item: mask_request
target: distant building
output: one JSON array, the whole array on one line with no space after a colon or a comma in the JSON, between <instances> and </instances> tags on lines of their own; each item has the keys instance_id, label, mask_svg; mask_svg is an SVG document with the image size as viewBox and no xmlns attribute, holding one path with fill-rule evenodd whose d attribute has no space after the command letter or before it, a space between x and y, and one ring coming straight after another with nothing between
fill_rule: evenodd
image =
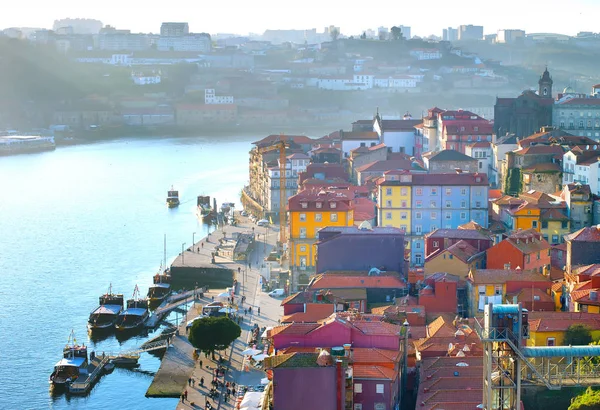
<instances>
[{"instance_id":1,"label":"distant building","mask_svg":"<svg viewBox=\"0 0 600 410\"><path fill-rule=\"evenodd\" d=\"M461 25L458 30L458 40L462 41L469 40L482 40L484 36L483 35L483 26L465 25Z\"/></svg>"},{"instance_id":2,"label":"distant building","mask_svg":"<svg viewBox=\"0 0 600 410\"><path fill-rule=\"evenodd\" d=\"M412 38L411 33L411 27L408 26L398 25L396 27L400 28L402 35L404 39L408 40Z\"/></svg>"},{"instance_id":3,"label":"distant building","mask_svg":"<svg viewBox=\"0 0 600 410\"><path fill-rule=\"evenodd\" d=\"M558 94L558 101L554 103L552 118L552 124L564 130L576 130L577 135L586 136L600 142L600 84L593 85L591 95L587 96L573 92L569 89L565 89L562 94Z\"/></svg>"},{"instance_id":4,"label":"distant building","mask_svg":"<svg viewBox=\"0 0 600 410\"><path fill-rule=\"evenodd\" d=\"M160 30L160 35L170 37L179 37L184 36L189 34L189 27L188 23L184 22L162 22Z\"/></svg>"},{"instance_id":5,"label":"distant building","mask_svg":"<svg viewBox=\"0 0 600 410\"><path fill-rule=\"evenodd\" d=\"M600 252L597 251L600 249L600 227L596 225L595 226L587 227L581 229L571 234L565 236L565 240L567 244L567 260L566 262L567 272L571 272L574 267L578 265L596 264L600 263Z\"/></svg>"},{"instance_id":6,"label":"distant building","mask_svg":"<svg viewBox=\"0 0 600 410\"><path fill-rule=\"evenodd\" d=\"M479 172L478 160L470 156L454 150L447 149L439 152L430 152L423 156L425 166L430 174L457 173L467 172L468 173L474 173Z\"/></svg>"},{"instance_id":7,"label":"distant building","mask_svg":"<svg viewBox=\"0 0 600 410\"><path fill-rule=\"evenodd\" d=\"M492 143L493 123L472 112L460 109L458 110L449 110L438 113L438 119L437 124L438 128L437 133L440 150L455 150L465 154L466 146L476 142L487 141ZM437 150L429 143L430 149Z\"/></svg>"},{"instance_id":8,"label":"distant building","mask_svg":"<svg viewBox=\"0 0 600 410\"><path fill-rule=\"evenodd\" d=\"M497 31L496 43L513 43L521 41L524 41L525 37L525 31L518 29L502 29Z\"/></svg>"},{"instance_id":9,"label":"distant building","mask_svg":"<svg viewBox=\"0 0 600 410\"><path fill-rule=\"evenodd\" d=\"M571 184L576 183L587 186L593 195L600 195L600 145L594 144L595 145L576 146L564 154L562 163L563 169L563 184Z\"/></svg>"},{"instance_id":10,"label":"distant building","mask_svg":"<svg viewBox=\"0 0 600 410\"><path fill-rule=\"evenodd\" d=\"M102 22L98 20L92 19L81 19L79 18L75 19L67 18L63 19L55 20L53 26L53 31L57 32L59 29L69 27L71 28L71 34L97 34L102 27Z\"/></svg>"},{"instance_id":11,"label":"distant building","mask_svg":"<svg viewBox=\"0 0 600 410\"><path fill-rule=\"evenodd\" d=\"M106 26L100 30L97 39L98 43L97 44L98 49L102 50L123 51L140 51L149 49L151 45L151 38L145 34L133 34L128 30L120 30L110 26Z\"/></svg>"},{"instance_id":12,"label":"distant building","mask_svg":"<svg viewBox=\"0 0 600 410\"><path fill-rule=\"evenodd\" d=\"M234 102L234 97L232 96L216 96L215 90L213 89L205 89L205 104L233 104Z\"/></svg>"},{"instance_id":13,"label":"distant building","mask_svg":"<svg viewBox=\"0 0 600 410\"><path fill-rule=\"evenodd\" d=\"M443 30L442 40L444 41L448 41L450 42L459 40L458 39L458 29L449 27L444 29Z\"/></svg>"},{"instance_id":14,"label":"distant building","mask_svg":"<svg viewBox=\"0 0 600 410\"><path fill-rule=\"evenodd\" d=\"M199 34L189 34L178 36L160 36L157 42L157 50L162 51L183 51L200 52L204 53L210 51L212 47L211 39L209 35L205 33L201 33Z\"/></svg>"}]
</instances>

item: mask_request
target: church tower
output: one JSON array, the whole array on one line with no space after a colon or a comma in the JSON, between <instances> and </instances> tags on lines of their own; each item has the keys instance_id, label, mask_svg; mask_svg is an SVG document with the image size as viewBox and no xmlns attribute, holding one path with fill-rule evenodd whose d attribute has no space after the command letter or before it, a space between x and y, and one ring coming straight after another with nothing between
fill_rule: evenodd
<instances>
[{"instance_id":1,"label":"church tower","mask_svg":"<svg viewBox=\"0 0 600 410\"><path fill-rule=\"evenodd\" d=\"M552 98L552 89L553 81L546 67L546 68L544 72L540 78L538 82L539 86L539 96L543 98Z\"/></svg>"}]
</instances>

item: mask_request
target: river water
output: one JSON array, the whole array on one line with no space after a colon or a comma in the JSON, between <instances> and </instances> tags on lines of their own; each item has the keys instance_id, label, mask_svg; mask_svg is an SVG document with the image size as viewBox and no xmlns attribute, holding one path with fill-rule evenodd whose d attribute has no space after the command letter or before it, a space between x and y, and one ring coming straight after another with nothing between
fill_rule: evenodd
<instances>
[{"instance_id":1,"label":"river water","mask_svg":"<svg viewBox=\"0 0 600 410\"><path fill-rule=\"evenodd\" d=\"M111 282L114 290L130 298L136 283L144 296L163 257L163 236L167 236L167 258L169 262L181 251L182 244L191 245L194 231L196 240L206 235L207 228L196 220L194 213L197 195L216 197L219 205L223 202L239 202L239 192L248 179L248 153L255 136L220 139L201 138L131 139L60 148L52 152L0 158L0 409L80 408L91 409L123 408L132 409L174 409L177 399L148 399L143 396L161 362L151 354L142 354L137 371L121 369L103 377L87 397L49 396L48 377L59 359L72 328L79 343L84 342L99 352L116 352L137 347L152 334L120 342L113 337L97 342L89 341L86 324L89 313L97 306L98 296L106 292ZM166 194L171 185L180 191L181 206L169 210L165 204Z\"/></svg>"}]
</instances>

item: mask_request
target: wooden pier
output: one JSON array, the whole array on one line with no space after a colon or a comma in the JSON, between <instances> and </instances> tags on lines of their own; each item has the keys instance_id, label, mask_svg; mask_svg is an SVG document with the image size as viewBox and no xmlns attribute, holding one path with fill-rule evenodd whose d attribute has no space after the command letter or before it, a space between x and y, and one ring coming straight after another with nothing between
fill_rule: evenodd
<instances>
[{"instance_id":1,"label":"wooden pier","mask_svg":"<svg viewBox=\"0 0 600 410\"><path fill-rule=\"evenodd\" d=\"M172 311L187 303L197 300L199 296L205 292L206 288L201 288L195 289L189 291L174 295L166 299L151 315L145 323L145 328L156 328L161 321Z\"/></svg>"},{"instance_id":2,"label":"wooden pier","mask_svg":"<svg viewBox=\"0 0 600 410\"><path fill-rule=\"evenodd\" d=\"M88 369L92 370L85 378L82 376L78 378L72 383L68 387L68 393L76 395L83 395L88 393L91 388L98 379L103 373L104 368L106 364L110 361L110 357L106 355L102 356L97 356L90 360L90 365Z\"/></svg>"}]
</instances>

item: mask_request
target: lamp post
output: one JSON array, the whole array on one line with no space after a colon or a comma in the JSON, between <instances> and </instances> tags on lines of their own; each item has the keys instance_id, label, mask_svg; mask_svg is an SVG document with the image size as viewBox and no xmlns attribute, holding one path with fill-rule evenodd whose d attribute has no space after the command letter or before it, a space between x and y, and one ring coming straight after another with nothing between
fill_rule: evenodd
<instances>
[{"instance_id":1,"label":"lamp post","mask_svg":"<svg viewBox=\"0 0 600 410\"><path fill-rule=\"evenodd\" d=\"M186 242L182 243L182 253L181 251L182 259L182 265L184 265L184 248L186 243L184 243Z\"/></svg>"},{"instance_id":2,"label":"lamp post","mask_svg":"<svg viewBox=\"0 0 600 410\"><path fill-rule=\"evenodd\" d=\"M192 247L192 252L193 252L195 244L195 236L196 232L193 232L193 236Z\"/></svg>"}]
</instances>

